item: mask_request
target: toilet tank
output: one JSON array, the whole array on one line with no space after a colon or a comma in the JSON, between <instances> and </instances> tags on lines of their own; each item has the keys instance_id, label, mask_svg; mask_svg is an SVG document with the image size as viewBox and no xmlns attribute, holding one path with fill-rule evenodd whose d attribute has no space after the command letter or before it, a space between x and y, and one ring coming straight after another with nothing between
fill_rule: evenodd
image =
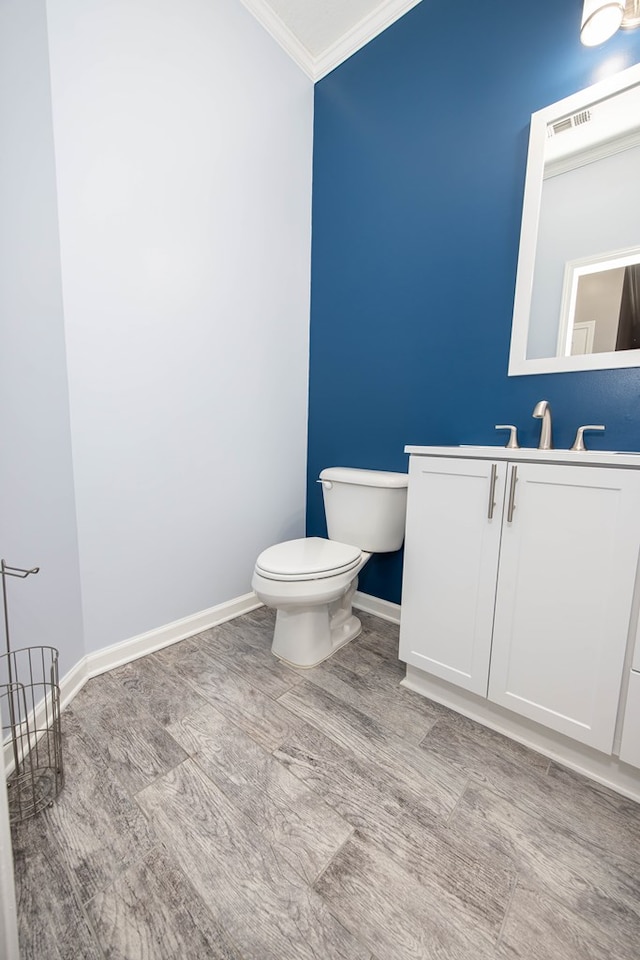
<instances>
[{"instance_id":1,"label":"toilet tank","mask_svg":"<svg viewBox=\"0 0 640 960\"><path fill-rule=\"evenodd\" d=\"M325 468L320 474L329 539L355 546L369 553L381 553L397 551L401 547L404 537L408 475L401 473L342 467Z\"/></svg>"}]
</instances>

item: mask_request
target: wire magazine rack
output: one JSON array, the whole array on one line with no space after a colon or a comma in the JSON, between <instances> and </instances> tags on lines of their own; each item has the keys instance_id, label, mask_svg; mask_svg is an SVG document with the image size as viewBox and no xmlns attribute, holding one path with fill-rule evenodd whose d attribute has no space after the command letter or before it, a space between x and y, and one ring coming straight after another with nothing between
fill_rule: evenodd
<instances>
[{"instance_id":1,"label":"wire magazine rack","mask_svg":"<svg viewBox=\"0 0 640 960\"><path fill-rule=\"evenodd\" d=\"M9 566L3 558L0 562L6 644L6 653L0 656L0 714L2 721L4 760L6 772L10 823L17 823L29 819L51 804L62 788L64 780L62 753L58 651L51 646L35 646L11 650L7 594L7 577L25 578L38 573L39 568L25 569Z\"/></svg>"}]
</instances>

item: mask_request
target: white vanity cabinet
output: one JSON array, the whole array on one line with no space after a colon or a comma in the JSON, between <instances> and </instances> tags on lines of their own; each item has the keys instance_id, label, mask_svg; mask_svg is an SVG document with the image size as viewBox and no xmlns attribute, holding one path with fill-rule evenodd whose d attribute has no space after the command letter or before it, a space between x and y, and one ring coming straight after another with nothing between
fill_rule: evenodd
<instances>
[{"instance_id":1,"label":"white vanity cabinet","mask_svg":"<svg viewBox=\"0 0 640 960\"><path fill-rule=\"evenodd\" d=\"M412 456L410 461L400 633L400 659L436 676L486 697L492 636L496 582L499 556L506 465L488 461Z\"/></svg>"},{"instance_id":2,"label":"white vanity cabinet","mask_svg":"<svg viewBox=\"0 0 640 960\"><path fill-rule=\"evenodd\" d=\"M504 459L512 453L500 449L501 458L465 456L463 447L455 457L420 455L411 456L399 658L427 673L488 698L492 702L603 752L612 750L640 546L640 472L634 469L600 466L551 451L550 462L533 462L534 451L523 451L520 459Z\"/></svg>"}]
</instances>

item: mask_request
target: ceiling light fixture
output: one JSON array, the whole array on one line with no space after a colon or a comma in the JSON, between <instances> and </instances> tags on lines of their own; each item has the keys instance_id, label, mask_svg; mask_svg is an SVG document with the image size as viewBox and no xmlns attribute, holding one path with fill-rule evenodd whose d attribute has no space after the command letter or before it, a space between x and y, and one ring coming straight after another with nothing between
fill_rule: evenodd
<instances>
[{"instance_id":1,"label":"ceiling light fixture","mask_svg":"<svg viewBox=\"0 0 640 960\"><path fill-rule=\"evenodd\" d=\"M640 0L627 0L623 18L621 25L622 29L632 29L640 27Z\"/></svg>"},{"instance_id":2,"label":"ceiling light fixture","mask_svg":"<svg viewBox=\"0 0 640 960\"><path fill-rule=\"evenodd\" d=\"M595 0L584 0L580 37L582 43L586 46L595 46L604 42L616 33L619 28L632 29L640 26L640 0Z\"/></svg>"}]
</instances>

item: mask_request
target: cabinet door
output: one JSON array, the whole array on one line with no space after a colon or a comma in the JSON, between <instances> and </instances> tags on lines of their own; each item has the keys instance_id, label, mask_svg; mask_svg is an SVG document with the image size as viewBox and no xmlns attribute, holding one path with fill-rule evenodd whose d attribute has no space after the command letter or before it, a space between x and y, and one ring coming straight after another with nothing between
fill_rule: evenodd
<instances>
[{"instance_id":1,"label":"cabinet door","mask_svg":"<svg viewBox=\"0 0 640 960\"><path fill-rule=\"evenodd\" d=\"M410 462L400 638L400 659L421 669L486 697L506 464L483 461L413 456Z\"/></svg>"},{"instance_id":2,"label":"cabinet door","mask_svg":"<svg viewBox=\"0 0 640 960\"><path fill-rule=\"evenodd\" d=\"M512 519L506 508L501 547L489 691L489 699L599 750L611 752L640 544L640 475L636 471L544 464L516 464L509 465L508 487L515 481L515 508Z\"/></svg>"}]
</instances>

